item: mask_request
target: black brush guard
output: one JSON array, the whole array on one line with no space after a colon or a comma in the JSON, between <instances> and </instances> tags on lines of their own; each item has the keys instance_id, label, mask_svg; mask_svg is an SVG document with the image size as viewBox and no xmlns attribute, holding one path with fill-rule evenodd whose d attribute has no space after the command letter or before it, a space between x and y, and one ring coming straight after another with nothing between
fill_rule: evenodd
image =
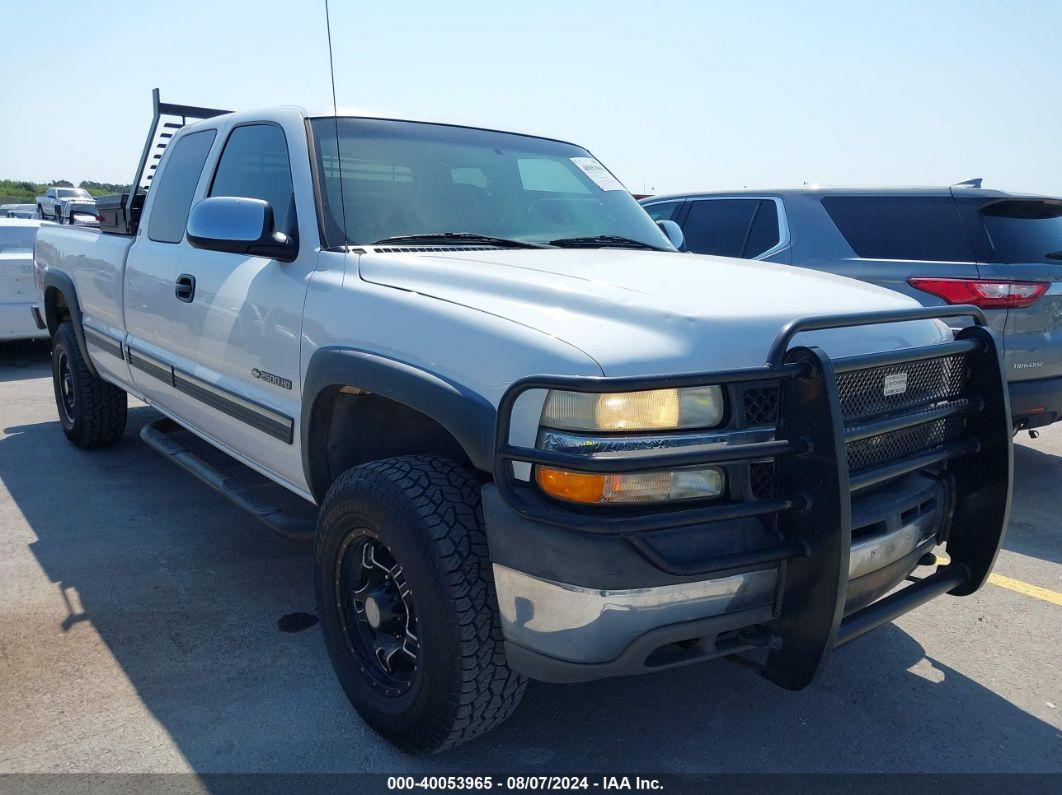
<instances>
[{"instance_id":1,"label":"black brush guard","mask_svg":"<svg viewBox=\"0 0 1062 795\"><path fill-rule=\"evenodd\" d=\"M732 371L664 377L607 378L533 377L514 383L499 403L494 483L510 508L525 518L578 531L621 535L650 563L668 574L686 577L775 564L779 570L771 646L761 674L788 689L802 689L815 678L831 651L941 594L969 595L984 583L996 557L1006 527L1010 502L1012 461L1010 414L997 346L980 309L967 305L800 319L785 326L772 344L766 366ZM512 412L518 398L527 391L557 389L585 392L614 392L765 381L781 385L777 440L715 448L590 457L508 444ZM955 509L945 543L952 563L848 616L844 616L852 536L851 493L945 462L955 485ZM939 414L965 414L965 430L961 438L849 475L845 441L866 436L868 427L844 424L835 375L840 372L911 363L956 354L965 354L969 373L963 404L933 410ZM775 460L775 498L616 515L565 507L539 494L533 486L514 479L512 461L584 472L619 473L766 459ZM971 317L975 324L959 331L953 341L917 348L831 360L819 348L788 348L799 332L918 320ZM656 530L755 516L776 516L781 539L777 546L700 561L672 561L659 554L650 541ZM880 430L893 431L920 425L936 415L923 409L893 414L875 424Z\"/></svg>"}]
</instances>

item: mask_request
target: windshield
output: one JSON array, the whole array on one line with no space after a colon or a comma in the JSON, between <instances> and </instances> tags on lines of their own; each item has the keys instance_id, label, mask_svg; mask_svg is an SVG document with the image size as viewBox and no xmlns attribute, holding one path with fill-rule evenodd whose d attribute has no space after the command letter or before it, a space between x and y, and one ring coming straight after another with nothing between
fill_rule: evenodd
<instances>
[{"instance_id":1,"label":"windshield","mask_svg":"<svg viewBox=\"0 0 1062 795\"><path fill-rule=\"evenodd\" d=\"M73 198L90 199L91 195L84 189L79 189L73 188L71 189L57 189L57 196L60 198Z\"/></svg>"},{"instance_id":2,"label":"windshield","mask_svg":"<svg viewBox=\"0 0 1062 795\"><path fill-rule=\"evenodd\" d=\"M570 144L507 133L424 123L355 118L319 118L311 121L316 153L327 246L367 244L398 236L462 233L540 244L571 238L610 238L601 245L622 245L625 239L635 246L673 249L668 240L624 187L585 150Z\"/></svg>"},{"instance_id":3,"label":"windshield","mask_svg":"<svg viewBox=\"0 0 1062 795\"><path fill-rule=\"evenodd\" d=\"M32 226L23 227L0 227L0 253L32 253L38 227Z\"/></svg>"},{"instance_id":4,"label":"windshield","mask_svg":"<svg viewBox=\"0 0 1062 795\"><path fill-rule=\"evenodd\" d=\"M1050 262L1062 258L1062 200L1004 200L989 204L981 208L981 215L998 262L1021 263Z\"/></svg>"}]
</instances>

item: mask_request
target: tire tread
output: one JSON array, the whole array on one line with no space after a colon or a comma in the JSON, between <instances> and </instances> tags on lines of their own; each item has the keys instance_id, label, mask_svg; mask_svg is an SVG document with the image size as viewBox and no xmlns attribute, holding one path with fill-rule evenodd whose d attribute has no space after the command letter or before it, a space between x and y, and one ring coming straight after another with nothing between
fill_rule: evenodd
<instances>
[{"instance_id":1,"label":"tire tread","mask_svg":"<svg viewBox=\"0 0 1062 795\"><path fill-rule=\"evenodd\" d=\"M83 449L94 449L112 444L124 436L127 420L127 395L124 391L92 374L84 360L73 326L70 322L63 322L57 330L53 344L60 344L66 352L75 385L77 401L77 416L73 428L67 429L64 423L64 431L72 443ZM57 407L61 418L63 410L57 381L58 375L53 365Z\"/></svg>"},{"instance_id":2,"label":"tire tread","mask_svg":"<svg viewBox=\"0 0 1062 795\"><path fill-rule=\"evenodd\" d=\"M507 719L518 706L528 680L507 666L487 539L483 527L479 482L466 469L450 459L428 455L410 455L377 461L347 470L336 479L321 507L321 517L366 489L398 489L415 515L407 517L427 530L429 551L435 563L438 582L445 592L456 661L456 686L451 688L448 709L435 711L428 729L398 744L405 750L423 753L441 751L486 733Z\"/></svg>"}]
</instances>

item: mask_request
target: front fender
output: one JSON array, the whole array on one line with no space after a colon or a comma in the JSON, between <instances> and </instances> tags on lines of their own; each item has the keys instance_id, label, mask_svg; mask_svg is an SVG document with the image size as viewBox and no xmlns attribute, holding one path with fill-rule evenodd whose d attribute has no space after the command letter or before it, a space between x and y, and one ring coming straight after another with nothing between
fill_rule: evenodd
<instances>
[{"instance_id":1,"label":"front fender","mask_svg":"<svg viewBox=\"0 0 1062 795\"><path fill-rule=\"evenodd\" d=\"M330 346L317 349L310 360L303 384L303 410L300 425L304 473L312 490L320 479L311 458L314 409L318 398L330 387L352 386L389 399L415 410L436 421L454 437L476 468L488 472L492 470L496 410L493 404L483 396L440 375L396 359L355 348Z\"/></svg>"}]
</instances>

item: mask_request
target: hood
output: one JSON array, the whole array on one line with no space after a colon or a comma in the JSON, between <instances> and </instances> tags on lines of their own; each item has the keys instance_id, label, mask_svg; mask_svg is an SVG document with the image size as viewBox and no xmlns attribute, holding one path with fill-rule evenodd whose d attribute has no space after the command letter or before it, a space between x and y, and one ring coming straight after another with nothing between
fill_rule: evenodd
<instances>
[{"instance_id":1,"label":"hood","mask_svg":"<svg viewBox=\"0 0 1062 795\"><path fill-rule=\"evenodd\" d=\"M784 265L689 254L619 249L487 250L439 253L382 253L371 249L358 260L361 277L370 282L415 292L506 318L560 339L586 352L610 376L662 374L763 365L771 343L786 322L802 317L919 307L915 300L892 291L852 279ZM798 336L793 345L817 344L835 357L930 344L950 338L946 325L935 321L918 321L870 327L812 332Z\"/></svg>"}]
</instances>

